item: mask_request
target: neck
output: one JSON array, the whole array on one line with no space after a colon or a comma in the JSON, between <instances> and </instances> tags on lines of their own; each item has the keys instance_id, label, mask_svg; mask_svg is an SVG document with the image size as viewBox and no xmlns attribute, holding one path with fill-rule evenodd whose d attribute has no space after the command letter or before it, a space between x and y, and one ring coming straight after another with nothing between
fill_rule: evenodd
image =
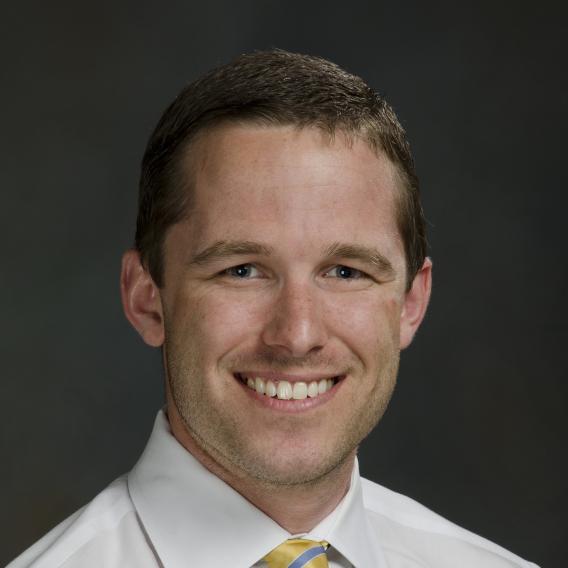
<instances>
[{"instance_id":1,"label":"neck","mask_svg":"<svg viewBox=\"0 0 568 568\"><path fill-rule=\"evenodd\" d=\"M262 511L290 533L299 534L308 532L335 509L348 490L356 452L354 451L333 470L324 476L307 484L288 486L265 483L246 475L243 471L235 472L222 465L205 451L188 431L174 404L168 404L168 417L173 435L184 448L188 451L206 468L238 492L256 507Z\"/></svg>"}]
</instances>

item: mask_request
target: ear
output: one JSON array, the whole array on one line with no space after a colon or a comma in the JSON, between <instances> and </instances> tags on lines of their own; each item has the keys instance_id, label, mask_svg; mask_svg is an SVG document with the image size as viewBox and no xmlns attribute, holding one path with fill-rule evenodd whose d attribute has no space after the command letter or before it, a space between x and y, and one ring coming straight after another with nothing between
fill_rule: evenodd
<instances>
[{"instance_id":1,"label":"ear","mask_svg":"<svg viewBox=\"0 0 568 568\"><path fill-rule=\"evenodd\" d=\"M430 258L426 258L423 265L414 278L411 289L406 293L401 314L400 339L400 348L404 349L410 344L425 315L431 294L432 276L432 262Z\"/></svg>"},{"instance_id":2,"label":"ear","mask_svg":"<svg viewBox=\"0 0 568 568\"><path fill-rule=\"evenodd\" d=\"M159 290L149 273L142 264L139 252L135 250L128 250L123 254L122 261L120 284L123 309L126 317L148 345L155 347L161 346L164 341L164 330L162 305Z\"/></svg>"}]
</instances>

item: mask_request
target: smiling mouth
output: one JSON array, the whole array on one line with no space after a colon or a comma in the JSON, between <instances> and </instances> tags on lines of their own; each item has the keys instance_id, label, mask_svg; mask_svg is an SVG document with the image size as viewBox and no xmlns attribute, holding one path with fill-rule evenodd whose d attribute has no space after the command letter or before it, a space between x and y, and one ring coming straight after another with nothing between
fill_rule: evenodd
<instances>
[{"instance_id":1,"label":"smiling mouth","mask_svg":"<svg viewBox=\"0 0 568 568\"><path fill-rule=\"evenodd\" d=\"M337 376L326 379L315 380L310 382L298 381L291 382L286 380L276 380L268 379L258 376L247 375L236 373L235 377L250 389L261 395L271 398L275 398L281 400L303 400L307 398L316 398L331 390L344 376Z\"/></svg>"}]
</instances>

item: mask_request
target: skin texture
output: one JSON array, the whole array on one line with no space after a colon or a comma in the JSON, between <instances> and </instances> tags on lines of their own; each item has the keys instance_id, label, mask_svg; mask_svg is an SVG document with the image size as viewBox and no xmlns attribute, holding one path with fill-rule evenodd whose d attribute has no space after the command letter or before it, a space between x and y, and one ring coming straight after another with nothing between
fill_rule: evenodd
<instances>
[{"instance_id":1,"label":"skin texture","mask_svg":"<svg viewBox=\"0 0 568 568\"><path fill-rule=\"evenodd\" d=\"M332 141L316 129L233 125L218 127L202 135L192 147L186 170L193 180L193 207L187 219L171 228L166 236L164 286L159 290L141 264L137 251L128 251L123 258L122 291L126 315L149 345L164 346L168 415L175 437L201 462L291 532L308 531L334 508L347 490L357 446L383 415L395 385L400 350L409 344L424 315L430 294L431 264L428 258L406 294L404 249L395 223L396 178L392 164L358 139L349 143L340 132ZM268 405L261 397L255 397L234 376L244 372L286 374L303 379L340 376L344 378L321 404L288 403L285 409ZM221 242L240 242L240 249L204 259L202 252ZM372 258L353 253L355 247L376 252ZM351 246L337 252L337 243Z\"/></svg>"}]
</instances>

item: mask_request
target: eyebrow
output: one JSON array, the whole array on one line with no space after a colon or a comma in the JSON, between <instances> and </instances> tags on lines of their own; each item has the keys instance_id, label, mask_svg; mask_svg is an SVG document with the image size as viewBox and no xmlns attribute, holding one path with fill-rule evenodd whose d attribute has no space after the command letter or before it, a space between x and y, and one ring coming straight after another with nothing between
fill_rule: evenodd
<instances>
[{"instance_id":1,"label":"eyebrow","mask_svg":"<svg viewBox=\"0 0 568 568\"><path fill-rule=\"evenodd\" d=\"M272 247L259 243L251 241L218 241L196 255L190 260L189 265L202 265L206 264L229 257L239 255L247 255L252 254L270 256L273 251Z\"/></svg>"},{"instance_id":2,"label":"eyebrow","mask_svg":"<svg viewBox=\"0 0 568 568\"><path fill-rule=\"evenodd\" d=\"M382 274L389 276L395 276L395 271L392 264L385 255L375 248L356 244L335 242L325 250L324 254L328 257L338 257L359 260L374 267Z\"/></svg>"},{"instance_id":3,"label":"eyebrow","mask_svg":"<svg viewBox=\"0 0 568 568\"><path fill-rule=\"evenodd\" d=\"M270 256L274 251L273 247L253 241L218 241L197 254L189 261L188 265L204 265L233 256L244 255L255 255ZM394 276L395 272L391 262L376 248L357 244L335 242L322 251L326 258L338 258L355 259L370 265L381 273L390 276Z\"/></svg>"}]
</instances>

